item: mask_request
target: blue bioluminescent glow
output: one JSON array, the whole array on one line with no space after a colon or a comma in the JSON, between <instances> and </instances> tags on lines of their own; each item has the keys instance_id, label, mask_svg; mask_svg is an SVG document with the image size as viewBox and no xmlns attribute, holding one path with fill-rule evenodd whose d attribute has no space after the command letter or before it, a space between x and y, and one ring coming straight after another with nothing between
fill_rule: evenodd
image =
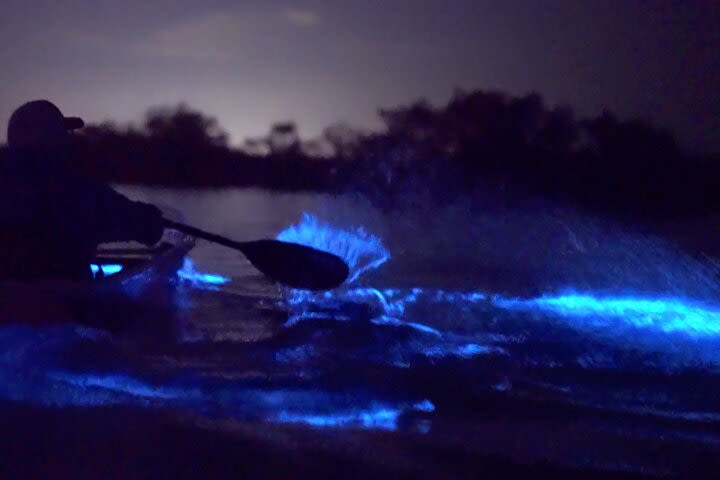
<instances>
[{"instance_id":1,"label":"blue bioluminescent glow","mask_svg":"<svg viewBox=\"0 0 720 480\"><path fill-rule=\"evenodd\" d=\"M297 364L301 362L317 356L318 352L310 345L301 345L296 347L278 351L275 355L276 362Z\"/></svg>"},{"instance_id":2,"label":"blue bioluminescent glow","mask_svg":"<svg viewBox=\"0 0 720 480\"><path fill-rule=\"evenodd\" d=\"M230 279L220 275L216 274L202 273L196 270L194 264L191 259L186 257L184 260L182 268L177 272L178 277L182 280L187 282L196 287L203 288L217 288L217 286L230 282Z\"/></svg>"},{"instance_id":3,"label":"blue bioluminescent glow","mask_svg":"<svg viewBox=\"0 0 720 480\"><path fill-rule=\"evenodd\" d=\"M502 347L469 344L454 346L451 344L438 344L426 347L422 350L422 354L426 357L431 358L458 357L466 359L477 356L486 355L509 355Z\"/></svg>"},{"instance_id":4,"label":"blue bioluminescent glow","mask_svg":"<svg viewBox=\"0 0 720 480\"><path fill-rule=\"evenodd\" d=\"M330 427L356 427L368 429L397 430L398 420L401 415L410 411L430 413L436 409L431 401L424 400L413 405L404 407L374 406L363 409L352 409L348 411L343 411L324 414L283 411L269 419L277 423L290 423L303 424L317 428Z\"/></svg>"},{"instance_id":5,"label":"blue bioluminescent glow","mask_svg":"<svg viewBox=\"0 0 720 480\"><path fill-rule=\"evenodd\" d=\"M643 296L603 296L589 293L523 298L511 298L479 292L455 292L427 289L380 289L365 287L321 294L293 295L289 300L293 323L303 319L320 317L347 321L353 316L343 314L342 302L353 302L371 305L373 314L372 323L384 325L405 325L440 336L443 331L425 323L405 320L407 309L416 304L450 304L464 308L476 304L508 310L523 310L544 313L566 319L566 325L585 331L598 327L611 327L620 325L667 334L681 333L693 337L720 337L720 309L708 304L679 298ZM375 268L390 259L390 255L384 248L381 241L361 228L353 232L345 232L320 223L316 218L306 214L300 224L289 228L279 235L279 239L306 244L338 254L347 260L353 269L353 280L370 267ZM475 350L468 345L464 351L456 344L455 356L471 356L482 354L482 347ZM362 256L369 254L371 259L364 268L356 268ZM330 313L322 307L329 303L342 306ZM445 353L449 351L444 345L439 351Z\"/></svg>"},{"instance_id":6,"label":"blue bioluminescent glow","mask_svg":"<svg viewBox=\"0 0 720 480\"><path fill-rule=\"evenodd\" d=\"M373 410L344 413L336 413L324 415L316 414L307 414L286 412L282 412L269 420L279 423L293 423L304 424L315 427L343 427L356 426L364 428L390 430L395 430L397 427L397 422L398 418L403 411L399 409L383 408L378 408Z\"/></svg>"},{"instance_id":7,"label":"blue bioluminescent glow","mask_svg":"<svg viewBox=\"0 0 720 480\"><path fill-rule=\"evenodd\" d=\"M383 325L402 326L414 329L421 332L438 336L443 335L438 330L428 326L414 322L405 322L396 318L387 316L382 316L373 319L372 322L377 325Z\"/></svg>"},{"instance_id":8,"label":"blue bioluminescent glow","mask_svg":"<svg viewBox=\"0 0 720 480\"><path fill-rule=\"evenodd\" d=\"M408 412L432 413L436 407L428 400L423 400L412 404L387 402L365 398L350 398L346 395L313 390L261 389L236 384L219 379L215 382L202 381L195 385L182 377L171 383L165 382L154 384L129 374L47 371L35 370L31 377L24 371L16 372L4 361L0 367L0 394L2 398L49 406L82 406L86 407L118 405L195 408L205 412L216 412L224 418L253 419L260 418L273 423L297 423L317 427L342 427L393 430L397 429L399 417Z\"/></svg>"},{"instance_id":9,"label":"blue bioluminescent glow","mask_svg":"<svg viewBox=\"0 0 720 480\"><path fill-rule=\"evenodd\" d=\"M350 230L341 230L320 222L317 218L305 212L300 223L284 230L277 235L277 239L288 242L301 244L332 253L342 258L350 268L350 275L346 283L354 282L363 273L376 268L388 261L391 257L390 253L383 245L380 239L368 233L361 227Z\"/></svg>"},{"instance_id":10,"label":"blue bioluminescent glow","mask_svg":"<svg viewBox=\"0 0 720 480\"><path fill-rule=\"evenodd\" d=\"M337 365L350 358L352 365L373 363L372 373L379 372L380 391L385 392L394 375L406 373L391 367L433 369L443 389L443 369L463 365L452 373L490 364L499 376L468 375L468 383L477 381L500 391L513 390L514 369L540 366L544 368L619 369L649 365L679 369L687 367L717 370L720 365L720 308L705 302L650 295L601 295L590 287L579 293L512 298L481 291L456 291L428 288L378 288L353 286L328 292L287 291L283 304L289 311L287 326L308 319L324 319L320 324L285 332L275 341L242 346L252 353L233 357L232 345L224 346L223 366L219 374L212 365L209 370L182 358L166 373L154 365L143 373L141 361L131 367L142 371L135 376L113 359L109 374L98 368L96 355L77 349L80 357L74 358L74 342L113 344L114 337L97 338L92 331L52 330L27 328L0 329L0 397L48 405L132 405L188 408L227 417L323 427L343 427L394 430L406 420L425 422L435 407L430 400L398 402L376 394L372 384L355 385L355 379L336 379ZM342 255L352 267L352 281L391 258L380 240L361 229L346 232L326 226L306 214L300 224L278 235L280 239L309 245ZM179 281L199 288L216 289L231 280L220 275L198 272L189 258L177 273ZM318 390L328 364L333 371L333 391ZM95 265L95 271L111 275L121 270L121 265ZM645 401L634 392L630 403ZM75 371L85 358L87 370ZM72 373L63 371L63 365L72 365ZM262 384L264 377L272 377L270 384ZM290 378L289 386L281 384L283 378ZM427 432L430 423L419 424ZM511 372L502 371L510 363Z\"/></svg>"},{"instance_id":11,"label":"blue bioluminescent glow","mask_svg":"<svg viewBox=\"0 0 720 480\"><path fill-rule=\"evenodd\" d=\"M483 302L487 303L489 296L482 292L450 292L443 290L424 289L420 288L402 289L380 289L369 287L360 287L343 291L323 292L293 291L284 302L291 307L291 318L286 324L287 327L305 319L320 318L331 318L337 320L349 320L350 316L336 309L331 313L326 311L324 307L342 302L369 306L374 314L373 323L391 325L404 325L433 334L440 334L436 329L416 322L407 322L402 320L407 308L420 301L427 303L469 305Z\"/></svg>"},{"instance_id":12,"label":"blue bioluminescent glow","mask_svg":"<svg viewBox=\"0 0 720 480\"><path fill-rule=\"evenodd\" d=\"M101 270L104 276L109 276L118 273L123 270L123 266L118 264L100 264L102 265L95 264L91 264L90 266L93 276L96 276Z\"/></svg>"},{"instance_id":13,"label":"blue bioluminescent glow","mask_svg":"<svg viewBox=\"0 0 720 480\"><path fill-rule=\"evenodd\" d=\"M466 344L458 347L453 353L457 356L465 358L475 357L474 356L498 354L503 355L508 355L507 351L501 347L475 344Z\"/></svg>"},{"instance_id":14,"label":"blue bioluminescent glow","mask_svg":"<svg viewBox=\"0 0 720 480\"><path fill-rule=\"evenodd\" d=\"M550 312L567 318L583 319L590 326L607 326L607 319L619 319L634 327L645 328L667 333L682 333L697 337L702 336L720 336L720 309L694 302L677 299L666 299L597 297L589 294L571 294L552 297L546 296L524 300L518 299L496 298L493 303L501 308L516 309L530 309Z\"/></svg>"},{"instance_id":15,"label":"blue bioluminescent glow","mask_svg":"<svg viewBox=\"0 0 720 480\"><path fill-rule=\"evenodd\" d=\"M154 386L129 376L119 375L103 375L54 373L49 375L50 379L59 381L68 385L74 386L87 393L85 397L89 399L94 397L89 393L93 390L102 391L109 393L119 393L147 400L168 400L182 397L187 398L191 396L191 393L184 390L172 388L165 386Z\"/></svg>"},{"instance_id":16,"label":"blue bioluminescent glow","mask_svg":"<svg viewBox=\"0 0 720 480\"><path fill-rule=\"evenodd\" d=\"M435 411L435 407L433 403L430 401L426 399L414 405L415 410L428 413L433 412Z\"/></svg>"},{"instance_id":17,"label":"blue bioluminescent glow","mask_svg":"<svg viewBox=\"0 0 720 480\"><path fill-rule=\"evenodd\" d=\"M327 312L317 312L309 311L298 314L291 315L285 323L284 326L288 327L305 320L316 319L329 319L337 321L348 321L352 318L348 315L339 314Z\"/></svg>"},{"instance_id":18,"label":"blue bioluminescent glow","mask_svg":"<svg viewBox=\"0 0 720 480\"><path fill-rule=\"evenodd\" d=\"M426 304L450 304L465 306L479 303L507 310L524 310L542 312L585 322L585 327L608 325L608 321L621 321L632 327L646 328L665 333L683 333L693 336L720 336L720 308L699 302L675 298L619 297L596 296L589 293L533 297L524 299L492 295L481 292L451 292L440 290L414 288L405 290L391 289L358 288L341 292L325 293L321 296L298 298L298 303L313 301L322 305L322 300L368 302L376 306L377 316L372 321L379 324L404 325L414 326L429 333L440 333L435 329L425 325L403 321L402 318L408 307L419 302ZM298 314L294 320L312 317L312 311Z\"/></svg>"},{"instance_id":19,"label":"blue bioluminescent glow","mask_svg":"<svg viewBox=\"0 0 720 480\"><path fill-rule=\"evenodd\" d=\"M494 357L511 355L506 346L524 343L543 324L573 329L589 339L605 342L626 351L644 352L649 355L660 353L670 356L655 365L670 369L696 365L720 365L717 341L720 341L720 309L709 304L675 298L651 298L640 296L615 297L596 295L590 293L516 298L482 292L456 292L433 289L379 289L364 287L305 296L290 304L292 323L318 318L349 322L365 319L378 326L408 327L422 334L387 355L384 361L402 368L410 368L415 361L413 355L420 355L428 359ZM502 325L492 326L496 318L502 318L502 322L512 322L515 329L523 325L531 330L508 335ZM579 357L571 361L593 368L584 358ZM529 314L507 316L503 311ZM449 325L445 318L455 318L455 325ZM471 322L459 321L459 315Z\"/></svg>"}]
</instances>

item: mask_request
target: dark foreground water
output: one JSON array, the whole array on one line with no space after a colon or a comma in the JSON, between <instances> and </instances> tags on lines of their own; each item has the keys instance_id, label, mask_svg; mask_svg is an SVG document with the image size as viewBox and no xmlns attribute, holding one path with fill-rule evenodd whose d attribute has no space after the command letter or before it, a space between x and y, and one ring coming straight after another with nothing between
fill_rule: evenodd
<instances>
[{"instance_id":1,"label":"dark foreground water","mask_svg":"<svg viewBox=\"0 0 720 480\"><path fill-rule=\"evenodd\" d=\"M256 191L190 192L126 189L129 195L182 210L188 222L240 240L271 236L314 245L343 255L353 267L352 282L337 291L312 295L271 286L235 252L200 242L178 280L171 334L135 327L129 335L113 335L65 326L35 330L11 325L0 329L0 394L6 402L4 413L3 465L8 473L67 471L92 478L172 475L226 478L229 474L448 477L559 475L551 466L610 472L714 476L720 463L720 296L717 267L710 258L690 257L663 241L629 233L570 212L554 210L514 211L491 205L461 205L390 217L356 199L295 195L271 195ZM133 323L156 322L150 317Z\"/></svg>"}]
</instances>

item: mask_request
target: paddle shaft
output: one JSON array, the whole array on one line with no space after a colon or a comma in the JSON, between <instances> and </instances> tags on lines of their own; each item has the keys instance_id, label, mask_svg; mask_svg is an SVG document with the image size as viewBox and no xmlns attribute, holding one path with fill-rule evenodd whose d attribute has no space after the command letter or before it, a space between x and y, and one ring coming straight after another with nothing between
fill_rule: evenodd
<instances>
[{"instance_id":1,"label":"paddle shaft","mask_svg":"<svg viewBox=\"0 0 720 480\"><path fill-rule=\"evenodd\" d=\"M191 226L164 219L165 226L188 234L198 238L204 239L242 252L252 265L265 275L278 283L295 288L314 290L324 290L335 288L343 283L349 275L349 266L340 258L332 254L303 245L267 239L247 242L237 242L212 233L207 232Z\"/></svg>"},{"instance_id":2,"label":"paddle shaft","mask_svg":"<svg viewBox=\"0 0 720 480\"><path fill-rule=\"evenodd\" d=\"M234 241L232 240L213 233L207 232L192 226L164 219L165 226L168 228L183 232L197 238L201 238L233 249L239 250L244 252L248 245L248 243Z\"/></svg>"}]
</instances>

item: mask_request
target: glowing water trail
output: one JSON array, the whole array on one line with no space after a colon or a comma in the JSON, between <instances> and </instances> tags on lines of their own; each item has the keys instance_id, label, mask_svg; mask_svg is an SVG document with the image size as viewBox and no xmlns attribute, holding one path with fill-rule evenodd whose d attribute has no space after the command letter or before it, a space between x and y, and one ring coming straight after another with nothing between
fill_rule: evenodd
<instances>
[{"instance_id":1,"label":"glowing water trail","mask_svg":"<svg viewBox=\"0 0 720 480\"><path fill-rule=\"evenodd\" d=\"M675 296L653 295L601 295L590 291L522 298L505 297L481 291L448 291L440 289L409 288L403 289L356 287L319 294L295 291L287 292L286 301L291 313L287 326L312 318L322 318L343 321L357 320L356 311L369 316L372 323L383 326L406 327L438 338L422 348L427 357L451 355L462 357L505 352L500 347L469 341L449 342L447 328L417 322L417 317L423 318L424 309L432 305L443 305L449 308L465 309L475 306L480 309L476 314L482 316L490 309L527 313L523 321L560 321L566 326L589 335L602 331L605 337L613 338L617 346L633 349L642 344L661 351L677 353L678 349L674 343L678 335L691 339L715 342L720 341L720 306ZM340 255L353 267L353 279L389 260L390 255L377 237L367 234L364 229L357 229L358 234L333 228L306 214L301 223L281 233L279 238L306 244ZM703 344L701 356L710 362L720 364L720 354L713 354L714 346ZM681 271L695 279L694 270L681 262ZM680 350L693 355L693 346L687 343ZM366 305L372 307L365 310L351 309L352 305ZM406 320L411 315L414 321Z\"/></svg>"},{"instance_id":2,"label":"glowing water trail","mask_svg":"<svg viewBox=\"0 0 720 480\"><path fill-rule=\"evenodd\" d=\"M146 408L182 408L200 412L204 415L276 423L298 424L314 428L347 428L397 430L401 418L408 416L408 427L415 428L421 433L427 433L429 424L423 415L433 412L435 407L430 400L410 401L396 401L378 398L366 394L350 395L309 388L260 387L218 377L191 378L181 374L150 382L141 373L85 371L64 371L57 362L58 356L86 335L74 335L71 327L42 330L19 327L5 327L0 332L0 398L46 406L60 407L75 406L90 407L120 405L128 405Z\"/></svg>"},{"instance_id":3,"label":"glowing water trail","mask_svg":"<svg viewBox=\"0 0 720 480\"><path fill-rule=\"evenodd\" d=\"M188 386L154 385L133 376L116 374L77 374L50 372L42 381L34 385L34 389L20 394L13 399L55 406L87 406L132 405L151 407L183 406L218 412L223 417L230 415L241 420L259 417L272 423L302 424L317 428L335 427L389 430L397 430L400 417L409 413L432 413L435 409L434 403L426 399L415 403L371 401L360 399L350 399L346 396L330 394L322 391L244 388L240 386L233 387L217 385L208 390Z\"/></svg>"},{"instance_id":4,"label":"glowing water trail","mask_svg":"<svg viewBox=\"0 0 720 480\"><path fill-rule=\"evenodd\" d=\"M477 304L484 304L507 310L534 312L574 319L577 326L607 326L616 321L622 321L633 327L667 333L680 333L699 338L720 338L720 306L678 298L654 298L638 296L600 296L589 293L575 293L552 296L548 295L523 299L488 294L484 292L449 292L437 289L422 289L416 288L404 290L372 290L372 296L368 294L369 289L354 289L341 294L349 298L366 301L373 296L378 300L385 313L402 317L407 308L419 302L428 303L440 303L459 306Z\"/></svg>"},{"instance_id":5,"label":"glowing water trail","mask_svg":"<svg viewBox=\"0 0 720 480\"><path fill-rule=\"evenodd\" d=\"M574 319L579 327L583 321L585 327L606 326L615 321L622 321L633 327L668 333L683 333L693 337L720 338L720 306L677 298L654 298L638 296L600 296L589 293L575 293L552 296L548 295L523 299L493 295L481 291L469 292L450 292L439 289L387 289L383 290L364 288L350 290L336 295L349 300L366 301L375 300L383 314L401 318L409 307L420 302L424 304L446 304L460 307L476 304L482 304L506 310L537 312Z\"/></svg>"},{"instance_id":6,"label":"glowing water trail","mask_svg":"<svg viewBox=\"0 0 720 480\"><path fill-rule=\"evenodd\" d=\"M269 420L278 423L296 423L309 425L315 427L359 427L367 429L396 430L398 426L398 420L401 415L410 411L430 413L435 410L434 404L427 399L409 406L405 405L393 406L375 404L363 409L353 409L324 414L301 413L282 411Z\"/></svg>"},{"instance_id":7,"label":"glowing water trail","mask_svg":"<svg viewBox=\"0 0 720 480\"><path fill-rule=\"evenodd\" d=\"M619 297L601 297L586 293L555 296L544 296L528 299L495 298L494 304L502 308L517 310L532 310L543 311L565 317L583 320L588 327L608 325L608 320L621 320L634 327L668 333L680 333L699 338L711 338L720 336L720 308L692 301L675 298Z\"/></svg>"}]
</instances>

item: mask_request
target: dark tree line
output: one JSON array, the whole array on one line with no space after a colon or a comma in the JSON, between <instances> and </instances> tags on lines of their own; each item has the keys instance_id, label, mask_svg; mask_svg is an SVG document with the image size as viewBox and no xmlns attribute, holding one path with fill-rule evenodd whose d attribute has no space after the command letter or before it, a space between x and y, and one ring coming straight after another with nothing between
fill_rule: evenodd
<instances>
[{"instance_id":1,"label":"dark tree line","mask_svg":"<svg viewBox=\"0 0 720 480\"><path fill-rule=\"evenodd\" d=\"M330 181L326 164L308 161L294 146L267 156L253 155L229 147L227 134L214 119L183 105L174 108L162 108L149 111L142 126L124 128L109 124L86 127L76 139L76 155L81 169L92 177L105 181L125 183L182 187L244 187L255 186L280 190L325 189Z\"/></svg>"},{"instance_id":2,"label":"dark tree line","mask_svg":"<svg viewBox=\"0 0 720 480\"><path fill-rule=\"evenodd\" d=\"M389 209L420 191L428 191L437 202L450 202L460 196L471 197L493 189L518 202L535 194L604 213L650 220L701 213L719 207L720 156L694 156L683 152L670 133L640 120L622 120L608 112L592 118L577 118L570 108L546 106L540 95L512 96L500 92L458 91L446 105L437 108L423 101L379 111L386 127L382 132L362 133L342 124L327 128L323 138L302 144L293 122L277 123L266 138L249 140L250 150L232 149L228 144L228 136L215 119L182 105L174 108L152 109L139 127L105 124L88 126L76 139L77 164L88 174L100 180L127 183L201 187L254 186L278 190L303 190L333 192L358 191ZM318 159L304 145L329 146L331 154Z\"/></svg>"},{"instance_id":3,"label":"dark tree line","mask_svg":"<svg viewBox=\"0 0 720 480\"><path fill-rule=\"evenodd\" d=\"M438 202L451 201L458 196L474 195L483 190L500 188L509 197L519 201L533 194L616 216L649 220L702 213L720 207L720 159L717 155L695 156L684 153L670 133L641 120L621 120L609 112L590 118L576 118L572 110L564 107L548 108L538 94L515 97L496 92L467 92L458 91L445 107L435 108L422 101L406 106L380 111L387 128L386 132L366 137L356 146L353 156L358 172L371 172L361 187L375 196L389 198L423 188L427 188Z\"/></svg>"}]
</instances>

